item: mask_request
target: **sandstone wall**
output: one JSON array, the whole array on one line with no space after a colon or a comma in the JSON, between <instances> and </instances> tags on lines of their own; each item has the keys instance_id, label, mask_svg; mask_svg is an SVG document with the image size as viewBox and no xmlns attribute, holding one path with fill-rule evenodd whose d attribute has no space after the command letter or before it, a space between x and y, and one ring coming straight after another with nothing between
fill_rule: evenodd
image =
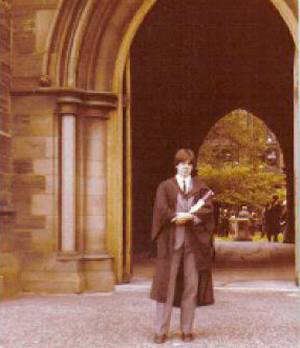
<instances>
[{"instance_id":1,"label":"sandstone wall","mask_svg":"<svg viewBox=\"0 0 300 348\"><path fill-rule=\"evenodd\" d=\"M54 106L51 98L39 96L31 97L28 96L24 97L17 97L17 101L13 98L12 112L14 121L14 135L12 143L14 174L12 182L12 194L15 208L17 213L15 231L22 237L23 241L22 251L24 256L23 265L25 267L32 261L32 257L39 257L41 253L48 253L55 248L54 241L56 241L55 234L55 225L57 221L57 197L55 187L57 184L57 138L55 135L55 116L53 112Z\"/></svg>"},{"instance_id":2,"label":"sandstone wall","mask_svg":"<svg viewBox=\"0 0 300 348\"><path fill-rule=\"evenodd\" d=\"M0 49L1 59L1 84L0 155L1 167L0 171L1 183L0 199L1 229L1 259L0 270L1 290L4 297L15 295L22 290L22 275L24 271L36 264L41 265L44 256L54 249L53 243L58 240L54 234L57 219L55 215L55 184L56 180L55 153L56 145L54 104L51 97L33 96L28 95L23 91L39 87L39 82L42 70L42 63L51 22L55 13L57 1L43 1L1 1L0 15L1 45ZM22 93L15 92L22 90Z\"/></svg>"},{"instance_id":3,"label":"sandstone wall","mask_svg":"<svg viewBox=\"0 0 300 348\"><path fill-rule=\"evenodd\" d=\"M12 63L13 75L13 89L19 89L23 87L27 89L31 87L36 89L40 84L40 79L42 72L43 57L47 48L48 37L50 33L53 20L57 10L58 0L49 0L45 1L31 0L14 0L12 1L13 45Z\"/></svg>"},{"instance_id":4,"label":"sandstone wall","mask_svg":"<svg viewBox=\"0 0 300 348\"><path fill-rule=\"evenodd\" d=\"M12 132L11 125L10 99L11 71L11 42L10 38L11 32L11 10L10 1L2 1L0 9L0 26L2 42L0 49L0 63L1 61L0 70L1 75L0 84L1 89L0 130L0 142L1 140L0 155L1 166L0 169L1 177L0 206L1 210L11 207L10 179L11 173L11 163L10 159L11 141Z\"/></svg>"},{"instance_id":5,"label":"sandstone wall","mask_svg":"<svg viewBox=\"0 0 300 348\"><path fill-rule=\"evenodd\" d=\"M56 249L57 237L57 183L57 173L58 169L57 160L57 117L55 113L55 101L54 97L32 95L31 90L40 87L40 80L42 72L42 65L51 24L54 18L57 1L22 1L14 0L13 5L13 85L12 111L14 136L12 142L14 175L13 180L12 197L17 215L16 220L15 230L22 242L22 290L30 290L26 276L27 272L44 269L48 255Z\"/></svg>"},{"instance_id":6,"label":"sandstone wall","mask_svg":"<svg viewBox=\"0 0 300 348\"><path fill-rule=\"evenodd\" d=\"M0 96L1 100L0 119L0 217L0 249L1 253L0 264L0 288L1 296L12 296L18 293L21 287L20 282L20 269L18 255L18 250L14 228L14 220L15 214L12 199L11 187L12 183L12 161L11 157L12 137L13 133L11 115L11 105L10 94L12 73L11 54L11 49L12 45L11 38L11 1L1 1L0 6L0 27L1 35L0 58Z\"/></svg>"}]
</instances>

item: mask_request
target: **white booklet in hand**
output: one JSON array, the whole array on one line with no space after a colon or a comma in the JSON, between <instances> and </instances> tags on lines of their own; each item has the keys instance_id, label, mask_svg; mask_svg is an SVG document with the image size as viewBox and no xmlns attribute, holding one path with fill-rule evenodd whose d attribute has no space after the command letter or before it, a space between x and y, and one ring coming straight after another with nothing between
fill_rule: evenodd
<instances>
[{"instance_id":1,"label":"white booklet in hand","mask_svg":"<svg viewBox=\"0 0 300 348\"><path fill-rule=\"evenodd\" d=\"M177 212L175 217L171 220L172 222L180 220L183 221L191 220L193 217L191 213L189 212Z\"/></svg>"},{"instance_id":2,"label":"white booklet in hand","mask_svg":"<svg viewBox=\"0 0 300 348\"><path fill-rule=\"evenodd\" d=\"M176 213L176 217L175 217L170 221L174 222L179 220L184 221L190 220L193 219L193 215L191 215L195 213L202 207L203 207L206 202L206 200L210 197L214 195L214 192L211 190L209 190L202 198L197 201L197 203L192 206L189 212L180 212Z\"/></svg>"}]
</instances>

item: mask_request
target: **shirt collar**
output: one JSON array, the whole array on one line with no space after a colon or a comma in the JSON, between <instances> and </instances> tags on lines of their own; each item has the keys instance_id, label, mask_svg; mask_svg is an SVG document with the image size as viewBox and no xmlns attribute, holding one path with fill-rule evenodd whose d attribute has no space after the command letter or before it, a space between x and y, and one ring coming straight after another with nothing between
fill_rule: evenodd
<instances>
[{"instance_id":1,"label":"shirt collar","mask_svg":"<svg viewBox=\"0 0 300 348\"><path fill-rule=\"evenodd\" d=\"M191 181L191 176L186 177L186 178L182 176L181 176L178 174L176 174L176 179L178 183L180 186L180 188L182 184L183 186L183 182L185 179L186 185L189 185Z\"/></svg>"}]
</instances>

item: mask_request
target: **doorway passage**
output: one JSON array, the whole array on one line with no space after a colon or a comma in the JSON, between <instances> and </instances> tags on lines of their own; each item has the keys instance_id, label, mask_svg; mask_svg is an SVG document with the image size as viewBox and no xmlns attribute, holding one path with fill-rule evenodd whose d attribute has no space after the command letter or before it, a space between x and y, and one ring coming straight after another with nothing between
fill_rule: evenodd
<instances>
[{"instance_id":1,"label":"doorway passage","mask_svg":"<svg viewBox=\"0 0 300 348\"><path fill-rule=\"evenodd\" d=\"M136 35L130 52L130 132L132 150L131 161L132 200L131 204L132 220L132 239L131 258L141 265L140 258L147 257L151 260L152 250L150 235L152 213L155 191L159 182L174 174L173 157L178 148L190 146L196 153L211 127L223 116L232 110L240 108L249 110L263 119L278 136L285 158L287 171L293 174L293 102L293 71L294 45L288 29L271 3L267 1L245 0L242 6L235 6L235 0L217 1L196 1L164 0L156 3L143 22ZM293 179L290 183L291 198L293 201ZM133 269L138 269L138 265L133 265Z\"/></svg>"}]
</instances>

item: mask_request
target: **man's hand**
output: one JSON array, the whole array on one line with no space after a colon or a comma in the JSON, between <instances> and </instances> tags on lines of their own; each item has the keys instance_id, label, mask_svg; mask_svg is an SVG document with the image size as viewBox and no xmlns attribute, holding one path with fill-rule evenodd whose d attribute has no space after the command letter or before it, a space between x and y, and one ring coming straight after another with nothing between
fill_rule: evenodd
<instances>
[{"instance_id":1,"label":"man's hand","mask_svg":"<svg viewBox=\"0 0 300 348\"><path fill-rule=\"evenodd\" d=\"M180 212L175 215L177 216L173 218L172 221L173 222L178 225L181 225L187 223L189 221L193 220L194 216L190 213L182 212Z\"/></svg>"}]
</instances>

